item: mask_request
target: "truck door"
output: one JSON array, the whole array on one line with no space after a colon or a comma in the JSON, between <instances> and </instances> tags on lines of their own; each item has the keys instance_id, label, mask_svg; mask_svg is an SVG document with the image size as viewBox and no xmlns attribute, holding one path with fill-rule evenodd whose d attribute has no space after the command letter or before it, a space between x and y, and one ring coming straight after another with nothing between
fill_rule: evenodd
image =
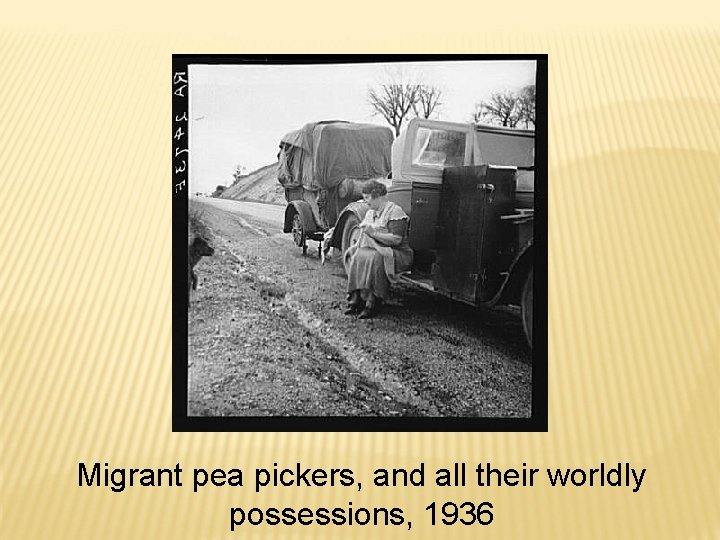
<instances>
[{"instance_id":1,"label":"truck door","mask_svg":"<svg viewBox=\"0 0 720 540\"><path fill-rule=\"evenodd\" d=\"M507 258L501 251L506 243L504 237L506 233L500 221L500 216L514 205L514 169L483 165L447 168L444 172L436 242L437 258L432 270L434 283L437 290L452 297L474 305L490 297L500 284Z\"/></svg>"},{"instance_id":2,"label":"truck door","mask_svg":"<svg viewBox=\"0 0 720 540\"><path fill-rule=\"evenodd\" d=\"M435 248L436 238L436 227L439 211L441 193L440 184L418 183L413 183L411 193L411 219L409 235L409 243L413 250L421 251L431 250Z\"/></svg>"},{"instance_id":3,"label":"truck door","mask_svg":"<svg viewBox=\"0 0 720 540\"><path fill-rule=\"evenodd\" d=\"M416 252L416 263L424 260L423 252L432 251L435 247L443 169L449 166L459 166L471 164L473 145L473 125L463 124L415 118L410 122L407 129L393 144L393 186L400 190L406 189L411 190L409 243Z\"/></svg>"}]
</instances>

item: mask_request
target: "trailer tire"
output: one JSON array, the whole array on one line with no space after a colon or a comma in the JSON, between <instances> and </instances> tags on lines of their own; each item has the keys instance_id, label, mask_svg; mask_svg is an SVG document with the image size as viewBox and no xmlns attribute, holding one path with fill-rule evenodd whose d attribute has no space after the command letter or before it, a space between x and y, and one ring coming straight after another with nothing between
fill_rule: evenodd
<instances>
[{"instance_id":1,"label":"trailer tire","mask_svg":"<svg viewBox=\"0 0 720 540\"><path fill-rule=\"evenodd\" d=\"M295 244L303 249L303 255L306 255L307 247L305 229L303 224L302 217L297 211L293 216L292 223L292 230L293 240Z\"/></svg>"},{"instance_id":2,"label":"trailer tire","mask_svg":"<svg viewBox=\"0 0 720 540\"><path fill-rule=\"evenodd\" d=\"M341 250L344 257L346 251L355 243L356 243L359 237L359 228L358 228L360 221L356 215L351 213L344 221L342 235Z\"/></svg>"},{"instance_id":3,"label":"trailer tire","mask_svg":"<svg viewBox=\"0 0 720 540\"><path fill-rule=\"evenodd\" d=\"M527 275L523 289L521 299L521 314L525 335L529 346L532 350L533 342L533 269L531 267Z\"/></svg>"}]
</instances>

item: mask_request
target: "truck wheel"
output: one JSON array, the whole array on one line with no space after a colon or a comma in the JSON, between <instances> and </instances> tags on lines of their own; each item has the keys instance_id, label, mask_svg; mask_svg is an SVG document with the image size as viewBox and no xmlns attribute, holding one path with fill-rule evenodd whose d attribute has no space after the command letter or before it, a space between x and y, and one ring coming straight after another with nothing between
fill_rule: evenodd
<instances>
[{"instance_id":1,"label":"truck wheel","mask_svg":"<svg viewBox=\"0 0 720 540\"><path fill-rule=\"evenodd\" d=\"M345 220L343 228L341 247L343 258L346 251L359 240L360 232L358 226L360 222L358 218L355 214L350 214Z\"/></svg>"},{"instance_id":2,"label":"truck wheel","mask_svg":"<svg viewBox=\"0 0 720 540\"><path fill-rule=\"evenodd\" d=\"M303 249L303 255L305 255L307 250L306 238L304 228L302 223L302 219L299 213L295 213L293 217L292 226L292 230L293 240L295 244Z\"/></svg>"},{"instance_id":3,"label":"truck wheel","mask_svg":"<svg viewBox=\"0 0 720 540\"><path fill-rule=\"evenodd\" d=\"M531 348L533 344L532 340L533 328L533 271L532 267L528 273L523 289L521 300L521 314L524 330L528 343Z\"/></svg>"}]
</instances>

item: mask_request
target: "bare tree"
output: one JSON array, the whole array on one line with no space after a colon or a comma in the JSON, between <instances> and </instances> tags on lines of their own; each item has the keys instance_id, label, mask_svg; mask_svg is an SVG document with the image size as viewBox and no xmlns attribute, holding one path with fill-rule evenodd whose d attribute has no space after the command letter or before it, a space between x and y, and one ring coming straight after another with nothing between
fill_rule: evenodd
<instances>
[{"instance_id":1,"label":"bare tree","mask_svg":"<svg viewBox=\"0 0 720 540\"><path fill-rule=\"evenodd\" d=\"M395 131L395 136L399 135L403 123L406 118L417 102L420 86L419 84L402 82L391 82L382 84L368 91L368 101L373 108L376 114L380 114Z\"/></svg>"},{"instance_id":2,"label":"bare tree","mask_svg":"<svg viewBox=\"0 0 720 540\"><path fill-rule=\"evenodd\" d=\"M477 104L473 119L475 123L483 122L510 127L516 127L522 122L525 128L535 127L536 93L536 85L527 85L517 92L506 91L493 93L490 98Z\"/></svg>"},{"instance_id":3,"label":"bare tree","mask_svg":"<svg viewBox=\"0 0 720 540\"><path fill-rule=\"evenodd\" d=\"M484 122L509 127L516 127L520 119L520 107L518 94L509 91L491 93L490 98L477 104L473 119L475 123Z\"/></svg>"},{"instance_id":4,"label":"bare tree","mask_svg":"<svg viewBox=\"0 0 720 540\"><path fill-rule=\"evenodd\" d=\"M416 102L413 105L413 109L416 116L424 118L429 118L436 108L441 105L440 99L442 95L441 91L438 87L422 84L418 88L418 93Z\"/></svg>"},{"instance_id":5,"label":"bare tree","mask_svg":"<svg viewBox=\"0 0 720 540\"><path fill-rule=\"evenodd\" d=\"M519 94L519 120L524 122L526 128L533 127L535 126L536 96L536 89L535 85L528 85L521 90Z\"/></svg>"}]
</instances>

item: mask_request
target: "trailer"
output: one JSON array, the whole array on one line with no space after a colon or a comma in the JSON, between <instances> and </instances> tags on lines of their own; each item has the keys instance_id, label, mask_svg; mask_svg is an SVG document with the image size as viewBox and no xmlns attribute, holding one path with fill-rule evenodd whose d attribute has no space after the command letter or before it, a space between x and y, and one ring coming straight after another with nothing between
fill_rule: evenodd
<instances>
[{"instance_id":1,"label":"trailer","mask_svg":"<svg viewBox=\"0 0 720 540\"><path fill-rule=\"evenodd\" d=\"M361 187L371 179L385 180L391 172L391 150L393 135L389 128L368 124L362 124L339 121L325 121L307 124L300 129L287 134L281 139L278 157L278 180L284 189L287 202L284 224L284 232L292 233L294 243L306 253L308 240L317 241L320 250L326 232L332 229L344 207L361 198Z\"/></svg>"}]
</instances>

